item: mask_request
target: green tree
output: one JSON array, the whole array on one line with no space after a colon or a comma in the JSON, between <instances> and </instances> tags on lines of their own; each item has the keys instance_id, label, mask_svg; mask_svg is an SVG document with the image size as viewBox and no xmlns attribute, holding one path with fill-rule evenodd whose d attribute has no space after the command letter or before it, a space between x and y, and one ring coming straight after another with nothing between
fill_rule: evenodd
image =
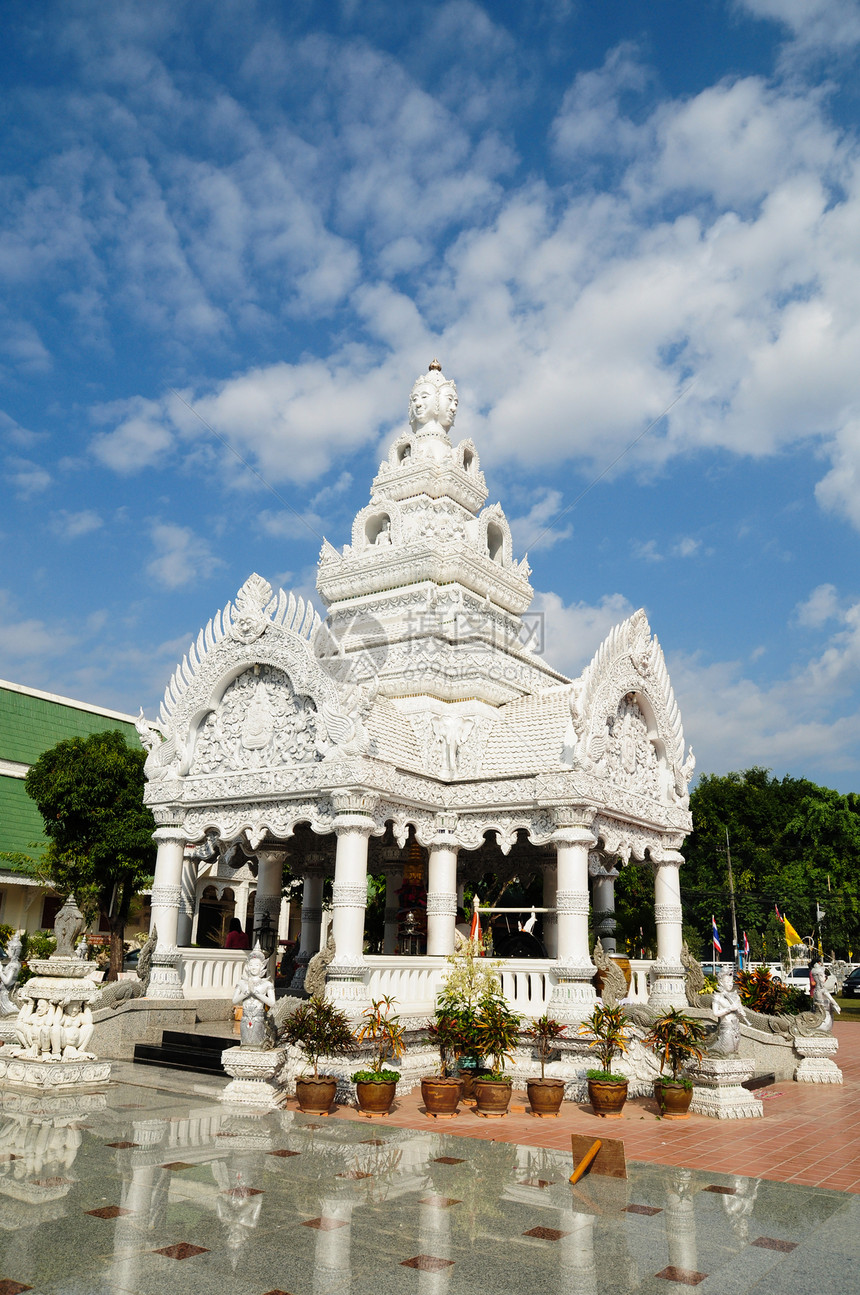
<instances>
[{"instance_id":1,"label":"green tree","mask_svg":"<svg viewBox=\"0 0 860 1295\"><path fill-rule=\"evenodd\" d=\"M124 930L133 898L154 871L155 847L152 836L156 824L149 809L143 803L145 752L129 748L118 729L85 737L75 737L61 742L42 754L29 770L24 786L42 814L49 843L42 865L46 875L59 894L74 893L83 911L92 918L99 913L110 928L111 955L108 979L115 979L122 964Z\"/></svg>"},{"instance_id":2,"label":"green tree","mask_svg":"<svg viewBox=\"0 0 860 1295\"><path fill-rule=\"evenodd\" d=\"M860 932L860 799L794 777L776 778L763 768L754 768L742 772L703 776L690 797L694 829L684 846L686 862L680 873L685 918L709 940L711 913L716 916L725 955L731 953L731 925L725 845L728 828L734 876L738 932L747 931L753 957L779 958L786 949L781 928L775 919L776 904L803 937L820 935L825 952L844 956L857 945ZM820 928L816 921L817 903L826 911Z\"/></svg>"}]
</instances>

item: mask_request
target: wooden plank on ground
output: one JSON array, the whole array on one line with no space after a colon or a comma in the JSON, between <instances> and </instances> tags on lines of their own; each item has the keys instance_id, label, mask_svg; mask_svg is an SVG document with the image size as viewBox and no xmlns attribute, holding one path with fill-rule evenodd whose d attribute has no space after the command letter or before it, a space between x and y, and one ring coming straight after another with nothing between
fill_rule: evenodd
<instances>
[{"instance_id":1,"label":"wooden plank on ground","mask_svg":"<svg viewBox=\"0 0 860 1295\"><path fill-rule=\"evenodd\" d=\"M627 1179L626 1159L623 1140L601 1137L602 1144L588 1170L590 1174ZM572 1134L571 1139L574 1167L578 1165L588 1153L595 1140L592 1134Z\"/></svg>"}]
</instances>

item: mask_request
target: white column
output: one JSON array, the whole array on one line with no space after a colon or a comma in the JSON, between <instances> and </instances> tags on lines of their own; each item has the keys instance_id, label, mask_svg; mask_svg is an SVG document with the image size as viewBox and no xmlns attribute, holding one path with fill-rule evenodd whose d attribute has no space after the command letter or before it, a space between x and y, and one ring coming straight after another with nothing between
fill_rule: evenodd
<instances>
[{"instance_id":1,"label":"white column","mask_svg":"<svg viewBox=\"0 0 860 1295\"><path fill-rule=\"evenodd\" d=\"M156 928L158 938L153 957L147 997L173 1000L184 998L179 970L180 956L177 947L177 940L184 850L186 842L181 828L175 825L157 828L153 836L157 844L156 866L152 892L151 931Z\"/></svg>"},{"instance_id":2,"label":"white column","mask_svg":"<svg viewBox=\"0 0 860 1295\"><path fill-rule=\"evenodd\" d=\"M334 792L332 798L336 812L334 827L337 838L332 904L332 931L335 943L335 955L328 969L326 995L351 1016L358 1017L370 1002L366 984L366 970L363 953L367 884L368 839L376 824L371 816L377 798L360 792Z\"/></svg>"},{"instance_id":3,"label":"white column","mask_svg":"<svg viewBox=\"0 0 860 1295\"><path fill-rule=\"evenodd\" d=\"M383 952L387 955L392 955L396 953L398 934L398 916L399 908L398 893L403 883L403 866L397 867L390 866L385 869L386 887L385 891L384 934Z\"/></svg>"},{"instance_id":4,"label":"white column","mask_svg":"<svg viewBox=\"0 0 860 1295\"><path fill-rule=\"evenodd\" d=\"M451 831L444 829L438 832L429 847L427 913L427 955L448 956L454 952L454 935L456 919L457 897L456 879L457 867L457 846Z\"/></svg>"},{"instance_id":5,"label":"white column","mask_svg":"<svg viewBox=\"0 0 860 1295\"><path fill-rule=\"evenodd\" d=\"M183 860L180 883L180 899L177 929L177 946L184 947L190 945L192 941L192 928L195 905L195 896L198 867L197 861L186 854Z\"/></svg>"},{"instance_id":6,"label":"white column","mask_svg":"<svg viewBox=\"0 0 860 1295\"><path fill-rule=\"evenodd\" d=\"M557 853L557 890L558 946L556 960L550 970L554 981L547 1010L549 1015L566 1022L581 1022L590 1014L596 1000L595 990L591 982L596 970L590 956L588 946L588 853L596 843L591 827L594 811L582 807L555 811L558 828L553 837Z\"/></svg>"},{"instance_id":7,"label":"white column","mask_svg":"<svg viewBox=\"0 0 860 1295\"><path fill-rule=\"evenodd\" d=\"M300 942L290 992L300 992L303 988L308 962L320 949L322 917L322 900L325 869L321 864L312 863L310 854L304 863Z\"/></svg>"},{"instance_id":8,"label":"white column","mask_svg":"<svg viewBox=\"0 0 860 1295\"><path fill-rule=\"evenodd\" d=\"M556 906L557 886L557 873L555 861L540 864L543 875L543 907L554 910ZM543 940L548 958L556 958L558 953L558 930L557 915L555 911L543 913Z\"/></svg>"},{"instance_id":9,"label":"white column","mask_svg":"<svg viewBox=\"0 0 860 1295\"><path fill-rule=\"evenodd\" d=\"M595 851L590 855L589 870L593 880L592 891L592 900L595 917L595 934L600 940L606 954L616 954L617 948L615 935L616 925L615 916L615 882L619 874L617 869L613 868L609 859L600 852Z\"/></svg>"},{"instance_id":10,"label":"white column","mask_svg":"<svg viewBox=\"0 0 860 1295\"><path fill-rule=\"evenodd\" d=\"M386 880L385 895L383 954L393 955L397 949L399 900L397 893L402 885L403 876L402 851L397 844L383 846L380 852L382 868Z\"/></svg>"},{"instance_id":11,"label":"white column","mask_svg":"<svg viewBox=\"0 0 860 1295\"><path fill-rule=\"evenodd\" d=\"M249 881L244 881L234 888L235 900L234 915L239 921L244 932L245 931L247 922L250 885Z\"/></svg>"},{"instance_id":12,"label":"white column","mask_svg":"<svg viewBox=\"0 0 860 1295\"><path fill-rule=\"evenodd\" d=\"M254 932L248 934L252 946L256 943L259 931L267 914L269 919L269 927L276 941L275 945L274 958L277 954L277 940L280 918L283 881L283 866L286 855L285 849L260 848L256 852L258 863L257 885L254 915Z\"/></svg>"},{"instance_id":13,"label":"white column","mask_svg":"<svg viewBox=\"0 0 860 1295\"><path fill-rule=\"evenodd\" d=\"M671 1007L684 1008L686 1001L683 965L681 961L682 941L682 910L680 896L679 869L684 857L675 849L669 848L651 852L655 878L655 916L657 932L657 960L652 970L652 986L648 1001L650 1007L665 1010Z\"/></svg>"}]
</instances>

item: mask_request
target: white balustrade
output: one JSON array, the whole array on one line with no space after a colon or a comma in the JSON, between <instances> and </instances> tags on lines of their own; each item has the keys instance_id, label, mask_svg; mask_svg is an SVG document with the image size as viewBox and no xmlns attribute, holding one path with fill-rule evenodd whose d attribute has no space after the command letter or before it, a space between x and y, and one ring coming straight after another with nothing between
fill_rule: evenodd
<instances>
[{"instance_id":1,"label":"white balustrade","mask_svg":"<svg viewBox=\"0 0 860 1295\"><path fill-rule=\"evenodd\" d=\"M188 999L223 998L231 999L248 954L247 950L232 950L193 948L182 948L180 972L184 997Z\"/></svg>"},{"instance_id":2,"label":"white balustrade","mask_svg":"<svg viewBox=\"0 0 860 1295\"><path fill-rule=\"evenodd\" d=\"M395 1000L399 1013L420 1016L432 1015L449 965L443 958L394 955L366 955L365 960L369 974L368 992L374 1000L388 995ZM205 998L231 998L247 956L247 951L234 950L183 948L180 973L186 999ZM498 969L503 993L513 1010L526 1017L537 1017L545 1012L551 986L550 970L552 959L503 959ZM631 984L628 996L630 1002L648 1002L648 972L654 960L630 960Z\"/></svg>"}]
</instances>

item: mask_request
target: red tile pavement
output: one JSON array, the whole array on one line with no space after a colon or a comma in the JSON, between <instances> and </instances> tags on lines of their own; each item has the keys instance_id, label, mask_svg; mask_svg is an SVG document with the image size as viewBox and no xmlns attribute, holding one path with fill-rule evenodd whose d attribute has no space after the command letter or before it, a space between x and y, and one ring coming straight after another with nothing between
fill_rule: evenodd
<instances>
[{"instance_id":1,"label":"red tile pavement","mask_svg":"<svg viewBox=\"0 0 860 1295\"><path fill-rule=\"evenodd\" d=\"M456 1120L433 1121L424 1116L419 1089L398 1099L389 1117L363 1121L369 1126L383 1124L570 1151L571 1133L586 1133L624 1139L627 1159L806 1184L860 1193L860 1022L848 1022L835 1026L840 1045L837 1061L844 1073L844 1085L809 1085L785 1081L762 1091L763 1119L718 1121L695 1115L684 1121L659 1120L654 1100L633 1098L626 1104L621 1120L604 1121L595 1116L589 1108L565 1102L558 1120L537 1119L526 1112L524 1095L515 1092L510 1113L502 1119L485 1120L464 1106ZM338 1107L333 1118L359 1120L364 1119L351 1107Z\"/></svg>"}]
</instances>

